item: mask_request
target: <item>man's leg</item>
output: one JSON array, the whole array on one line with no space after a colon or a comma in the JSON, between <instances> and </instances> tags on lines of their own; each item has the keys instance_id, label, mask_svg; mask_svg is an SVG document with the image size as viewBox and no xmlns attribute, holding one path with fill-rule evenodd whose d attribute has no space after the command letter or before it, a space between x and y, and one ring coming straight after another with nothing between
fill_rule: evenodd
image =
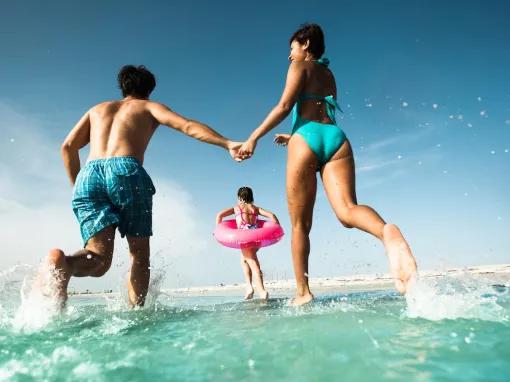
<instances>
[{"instance_id":1,"label":"man's leg","mask_svg":"<svg viewBox=\"0 0 510 382\"><path fill-rule=\"evenodd\" d=\"M89 239L85 248L70 256L65 256L62 250L56 249L52 249L47 257L46 261L51 270L54 274L56 282L57 293L62 299L64 303L67 298L67 288L69 281L72 276L79 277L91 276L92 277L99 277L105 274L111 266L114 244L115 226L109 226L104 229Z\"/></svg>"},{"instance_id":2,"label":"man's leg","mask_svg":"<svg viewBox=\"0 0 510 382\"><path fill-rule=\"evenodd\" d=\"M130 254L132 261L131 269L129 273L128 284L128 295L131 304L135 306L144 306L146 295L147 295L150 277L150 246L149 237L137 237L127 236Z\"/></svg>"}]
</instances>

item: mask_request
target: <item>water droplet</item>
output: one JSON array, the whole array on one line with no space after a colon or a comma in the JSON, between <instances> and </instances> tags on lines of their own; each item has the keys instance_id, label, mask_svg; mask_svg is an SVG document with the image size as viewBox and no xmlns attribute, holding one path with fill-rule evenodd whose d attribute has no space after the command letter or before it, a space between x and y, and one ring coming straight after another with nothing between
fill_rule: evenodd
<instances>
[{"instance_id":1,"label":"water droplet","mask_svg":"<svg viewBox=\"0 0 510 382\"><path fill-rule=\"evenodd\" d=\"M481 117L487 116L487 111L486 110L482 110L481 112L480 110L480 116L483 116Z\"/></svg>"},{"instance_id":2,"label":"water droplet","mask_svg":"<svg viewBox=\"0 0 510 382\"><path fill-rule=\"evenodd\" d=\"M505 149L504 152L507 153L509 152L509 149Z\"/></svg>"},{"instance_id":3,"label":"water droplet","mask_svg":"<svg viewBox=\"0 0 510 382\"><path fill-rule=\"evenodd\" d=\"M408 103L405 101L402 102L402 107L404 107L404 108L408 106Z\"/></svg>"},{"instance_id":4,"label":"water droplet","mask_svg":"<svg viewBox=\"0 0 510 382\"><path fill-rule=\"evenodd\" d=\"M451 332L450 335L451 337L456 338L458 336L456 332Z\"/></svg>"},{"instance_id":5,"label":"water droplet","mask_svg":"<svg viewBox=\"0 0 510 382\"><path fill-rule=\"evenodd\" d=\"M479 102L482 101L482 97L478 96L477 99Z\"/></svg>"},{"instance_id":6,"label":"water droplet","mask_svg":"<svg viewBox=\"0 0 510 382\"><path fill-rule=\"evenodd\" d=\"M11 143L15 141L15 139L14 138L10 138L10 141Z\"/></svg>"},{"instance_id":7,"label":"water droplet","mask_svg":"<svg viewBox=\"0 0 510 382\"><path fill-rule=\"evenodd\" d=\"M403 158L401 157L403 156L399 155L397 157L399 160Z\"/></svg>"},{"instance_id":8,"label":"water droplet","mask_svg":"<svg viewBox=\"0 0 510 382\"><path fill-rule=\"evenodd\" d=\"M466 193L465 191L464 196L467 197L468 195L467 191Z\"/></svg>"},{"instance_id":9,"label":"water droplet","mask_svg":"<svg viewBox=\"0 0 510 382\"><path fill-rule=\"evenodd\" d=\"M471 342L471 338L467 337L465 337L464 340L467 344L470 344Z\"/></svg>"},{"instance_id":10,"label":"water droplet","mask_svg":"<svg viewBox=\"0 0 510 382\"><path fill-rule=\"evenodd\" d=\"M418 161L418 165L422 165L422 161Z\"/></svg>"},{"instance_id":11,"label":"water droplet","mask_svg":"<svg viewBox=\"0 0 510 382\"><path fill-rule=\"evenodd\" d=\"M121 185L120 190L123 190L123 187Z\"/></svg>"},{"instance_id":12,"label":"water droplet","mask_svg":"<svg viewBox=\"0 0 510 382\"><path fill-rule=\"evenodd\" d=\"M433 105L432 103L432 107L435 109L439 108L438 107L438 104L434 103Z\"/></svg>"},{"instance_id":13,"label":"water droplet","mask_svg":"<svg viewBox=\"0 0 510 382\"><path fill-rule=\"evenodd\" d=\"M448 171L447 170L443 170L443 173L446 174L447 174Z\"/></svg>"},{"instance_id":14,"label":"water droplet","mask_svg":"<svg viewBox=\"0 0 510 382\"><path fill-rule=\"evenodd\" d=\"M495 154L497 152L495 150L491 150L490 152L491 154Z\"/></svg>"},{"instance_id":15,"label":"water droplet","mask_svg":"<svg viewBox=\"0 0 510 382\"><path fill-rule=\"evenodd\" d=\"M363 322L362 318L361 320L360 318L358 321L359 324L362 324Z\"/></svg>"},{"instance_id":16,"label":"water droplet","mask_svg":"<svg viewBox=\"0 0 510 382\"><path fill-rule=\"evenodd\" d=\"M255 364L255 361L253 359L249 359L248 361L248 365L250 369L253 369Z\"/></svg>"},{"instance_id":17,"label":"water droplet","mask_svg":"<svg viewBox=\"0 0 510 382\"><path fill-rule=\"evenodd\" d=\"M473 125L471 123L467 123L467 125L468 127L472 127Z\"/></svg>"},{"instance_id":18,"label":"water droplet","mask_svg":"<svg viewBox=\"0 0 510 382\"><path fill-rule=\"evenodd\" d=\"M441 146L441 144L439 143L435 145L437 146L436 147L440 148Z\"/></svg>"},{"instance_id":19,"label":"water droplet","mask_svg":"<svg viewBox=\"0 0 510 382\"><path fill-rule=\"evenodd\" d=\"M369 108L371 108L373 106L372 103L367 103L365 106Z\"/></svg>"},{"instance_id":20,"label":"water droplet","mask_svg":"<svg viewBox=\"0 0 510 382\"><path fill-rule=\"evenodd\" d=\"M454 119L454 115L449 115L449 119Z\"/></svg>"}]
</instances>

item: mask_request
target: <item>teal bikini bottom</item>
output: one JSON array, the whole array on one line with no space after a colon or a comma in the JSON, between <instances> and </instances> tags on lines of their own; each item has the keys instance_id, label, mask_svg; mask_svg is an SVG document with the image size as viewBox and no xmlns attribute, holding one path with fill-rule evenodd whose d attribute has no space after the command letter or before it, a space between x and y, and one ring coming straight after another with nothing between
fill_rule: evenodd
<instances>
[{"instance_id":1,"label":"teal bikini bottom","mask_svg":"<svg viewBox=\"0 0 510 382\"><path fill-rule=\"evenodd\" d=\"M292 134L298 134L303 137L303 138L317 157L319 164L319 168L323 167L338 150L347 139L346 135L340 127L334 124L328 124L306 120L300 117L299 120L292 132Z\"/></svg>"}]
</instances>

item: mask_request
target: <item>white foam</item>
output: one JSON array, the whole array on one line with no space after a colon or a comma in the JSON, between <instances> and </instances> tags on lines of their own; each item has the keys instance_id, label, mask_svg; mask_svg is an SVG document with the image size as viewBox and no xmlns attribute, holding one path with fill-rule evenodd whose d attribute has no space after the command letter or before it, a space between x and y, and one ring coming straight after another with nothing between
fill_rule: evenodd
<instances>
[{"instance_id":1,"label":"white foam","mask_svg":"<svg viewBox=\"0 0 510 382\"><path fill-rule=\"evenodd\" d=\"M72 370L73 377L74 377L80 380L89 380L92 378L95 380L102 380L101 375L101 369L99 365L91 362L82 362Z\"/></svg>"},{"instance_id":2,"label":"white foam","mask_svg":"<svg viewBox=\"0 0 510 382\"><path fill-rule=\"evenodd\" d=\"M31 277L30 275L25 277L20 291L21 303L12 321L12 326L15 331L31 332L40 330L52 322L57 315L62 312L62 301L58 294L56 286L59 276L54 269L45 264L42 264L37 276Z\"/></svg>"},{"instance_id":3,"label":"white foam","mask_svg":"<svg viewBox=\"0 0 510 382\"><path fill-rule=\"evenodd\" d=\"M409 318L422 318L435 321L446 319L475 319L501 322L510 320L508 315L503 307L498 304L498 294L494 289L489 281L475 278L467 274L461 274L457 276L444 276L438 279L420 279L406 295L407 306L405 313Z\"/></svg>"}]
</instances>

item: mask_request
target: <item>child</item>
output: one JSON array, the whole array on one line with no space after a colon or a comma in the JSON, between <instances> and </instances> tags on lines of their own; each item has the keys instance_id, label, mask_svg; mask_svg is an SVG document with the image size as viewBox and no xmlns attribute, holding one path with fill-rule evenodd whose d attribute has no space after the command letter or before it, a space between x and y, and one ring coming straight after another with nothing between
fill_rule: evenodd
<instances>
[{"instance_id":1,"label":"child","mask_svg":"<svg viewBox=\"0 0 510 382\"><path fill-rule=\"evenodd\" d=\"M257 229L257 217L260 215L271 219L275 222L280 224L275 214L271 212L258 207L253 204L254 199L252 190L248 187L241 187L238 191L238 203L235 207L226 209L218 213L216 220L216 224L220 224L224 217L235 214L238 229ZM241 264L247 285L245 297L246 300L253 298L254 291L252 283L252 276L259 293L259 297L264 300L268 300L268 293L264 287L261 268L257 256L258 248L245 248L240 250L242 251Z\"/></svg>"}]
</instances>

